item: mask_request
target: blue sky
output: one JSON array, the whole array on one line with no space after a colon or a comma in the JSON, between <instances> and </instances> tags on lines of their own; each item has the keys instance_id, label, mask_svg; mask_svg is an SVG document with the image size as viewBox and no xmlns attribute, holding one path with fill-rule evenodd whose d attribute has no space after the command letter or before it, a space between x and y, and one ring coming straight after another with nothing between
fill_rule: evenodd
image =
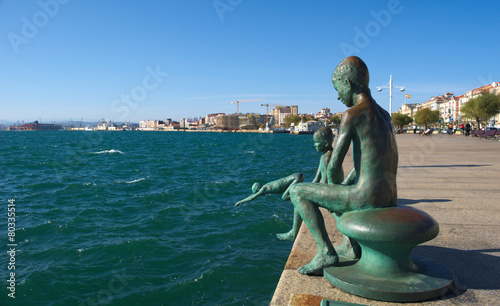
<instances>
[{"instance_id":1,"label":"blue sky","mask_svg":"<svg viewBox=\"0 0 500 306\"><path fill-rule=\"evenodd\" d=\"M372 95L383 108L389 109L389 89L377 93L376 87L386 85L392 73L395 86L404 86L411 97L407 103L421 102L450 90L458 96L468 90L500 80L500 1L427 1L423 0L357 1L190 0L176 1L146 1L46 0L36 1L0 0L0 120L86 120L109 119L115 121L198 117L217 112L234 113L237 106L230 101L263 98L267 100L241 103L240 112L266 112L259 104L299 105L299 113L315 113L327 106L334 112L345 111L329 79L334 69L345 56L357 55L366 62L370 71ZM393 97L393 113L404 101L404 94L395 89Z\"/></svg>"}]
</instances>

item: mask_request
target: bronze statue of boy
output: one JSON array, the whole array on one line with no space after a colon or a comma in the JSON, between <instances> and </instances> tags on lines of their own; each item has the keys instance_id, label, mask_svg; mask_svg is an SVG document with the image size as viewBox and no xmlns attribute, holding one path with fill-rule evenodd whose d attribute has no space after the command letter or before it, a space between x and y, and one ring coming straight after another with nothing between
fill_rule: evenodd
<instances>
[{"instance_id":1,"label":"bronze statue of boy","mask_svg":"<svg viewBox=\"0 0 500 306\"><path fill-rule=\"evenodd\" d=\"M303 182L304 178L303 173L296 173L268 183L263 186L259 183L254 183L252 187L252 195L236 203L235 206L239 206L244 203L248 202L260 196L267 194L278 194L283 193L282 198L284 200L290 200L290 195L289 194L292 187L296 184ZM318 152L323 153L321 157L316 176L312 182L313 183L321 183L326 184L328 183L327 170L332 152L333 134L330 128L324 127L314 133L313 138L314 146ZM281 233L277 234L277 237L282 240L294 241L299 231L302 222L302 218L296 209L294 209L294 216L292 229L286 233ZM338 184L342 181L344 174L342 169L335 174L336 175L331 177L332 183Z\"/></svg>"},{"instance_id":2,"label":"bronze statue of boy","mask_svg":"<svg viewBox=\"0 0 500 306\"><path fill-rule=\"evenodd\" d=\"M342 184L302 183L295 184L290 190L290 195L293 205L312 233L318 246L318 251L313 260L298 270L301 274L314 275L322 274L323 268L339 264L338 255L329 239L319 207L323 207L339 215L346 212L372 208L392 207L397 205L397 195L396 178L398 159L397 147L390 115L375 102L371 95L369 87L369 74L366 64L358 57L352 56L343 60L336 68L332 76L333 87L338 91L338 97L349 109L344 112L340 125L340 130L327 167L328 182L335 182L342 171L342 162L352 142L354 168Z\"/></svg>"}]
</instances>

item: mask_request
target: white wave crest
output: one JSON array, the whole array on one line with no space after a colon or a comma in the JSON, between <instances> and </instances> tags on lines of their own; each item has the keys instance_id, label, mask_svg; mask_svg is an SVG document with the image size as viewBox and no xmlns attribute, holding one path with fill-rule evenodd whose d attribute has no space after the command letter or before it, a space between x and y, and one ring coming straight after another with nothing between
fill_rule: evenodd
<instances>
[{"instance_id":1,"label":"white wave crest","mask_svg":"<svg viewBox=\"0 0 500 306\"><path fill-rule=\"evenodd\" d=\"M93 154L107 154L105 153L113 154L115 153L124 154L123 152L119 150L112 149L110 150L105 150L97 152L93 152Z\"/></svg>"},{"instance_id":2,"label":"white wave crest","mask_svg":"<svg viewBox=\"0 0 500 306\"><path fill-rule=\"evenodd\" d=\"M145 178L140 178L138 179L126 182L124 183L131 184L147 179Z\"/></svg>"}]
</instances>

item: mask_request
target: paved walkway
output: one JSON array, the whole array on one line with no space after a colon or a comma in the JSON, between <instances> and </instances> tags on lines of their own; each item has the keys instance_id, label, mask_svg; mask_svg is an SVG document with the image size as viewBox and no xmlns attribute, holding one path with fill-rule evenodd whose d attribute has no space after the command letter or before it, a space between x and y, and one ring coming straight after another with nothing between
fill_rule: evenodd
<instances>
[{"instance_id":1,"label":"paved walkway","mask_svg":"<svg viewBox=\"0 0 500 306\"><path fill-rule=\"evenodd\" d=\"M500 141L466 137L458 135L435 135L423 137L411 134L397 135L399 154L398 185L398 204L411 206L427 212L439 222L440 232L436 238L416 248L414 252L437 260L451 268L455 274L457 287L453 293L435 300L419 303L404 303L407 305L500 305ZM385 303L350 295L332 286L322 277L303 276L297 272L297 268L309 262L318 250L308 228L303 224L289 257L270 305L318 305L322 297L342 301L367 305L395 305L399 303ZM335 220L330 214L324 213L330 236L335 246L343 240L336 229ZM347 165L352 165L352 160L349 155L346 159Z\"/></svg>"}]
</instances>

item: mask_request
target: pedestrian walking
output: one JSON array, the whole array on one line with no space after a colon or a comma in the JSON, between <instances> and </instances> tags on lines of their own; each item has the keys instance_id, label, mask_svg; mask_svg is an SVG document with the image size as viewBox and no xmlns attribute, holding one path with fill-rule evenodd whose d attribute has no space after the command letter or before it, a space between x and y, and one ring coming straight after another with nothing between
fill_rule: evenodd
<instances>
[{"instance_id":1,"label":"pedestrian walking","mask_svg":"<svg viewBox=\"0 0 500 306\"><path fill-rule=\"evenodd\" d=\"M469 136L470 134L471 127L470 123L467 123L465 126L466 133L465 136Z\"/></svg>"}]
</instances>

